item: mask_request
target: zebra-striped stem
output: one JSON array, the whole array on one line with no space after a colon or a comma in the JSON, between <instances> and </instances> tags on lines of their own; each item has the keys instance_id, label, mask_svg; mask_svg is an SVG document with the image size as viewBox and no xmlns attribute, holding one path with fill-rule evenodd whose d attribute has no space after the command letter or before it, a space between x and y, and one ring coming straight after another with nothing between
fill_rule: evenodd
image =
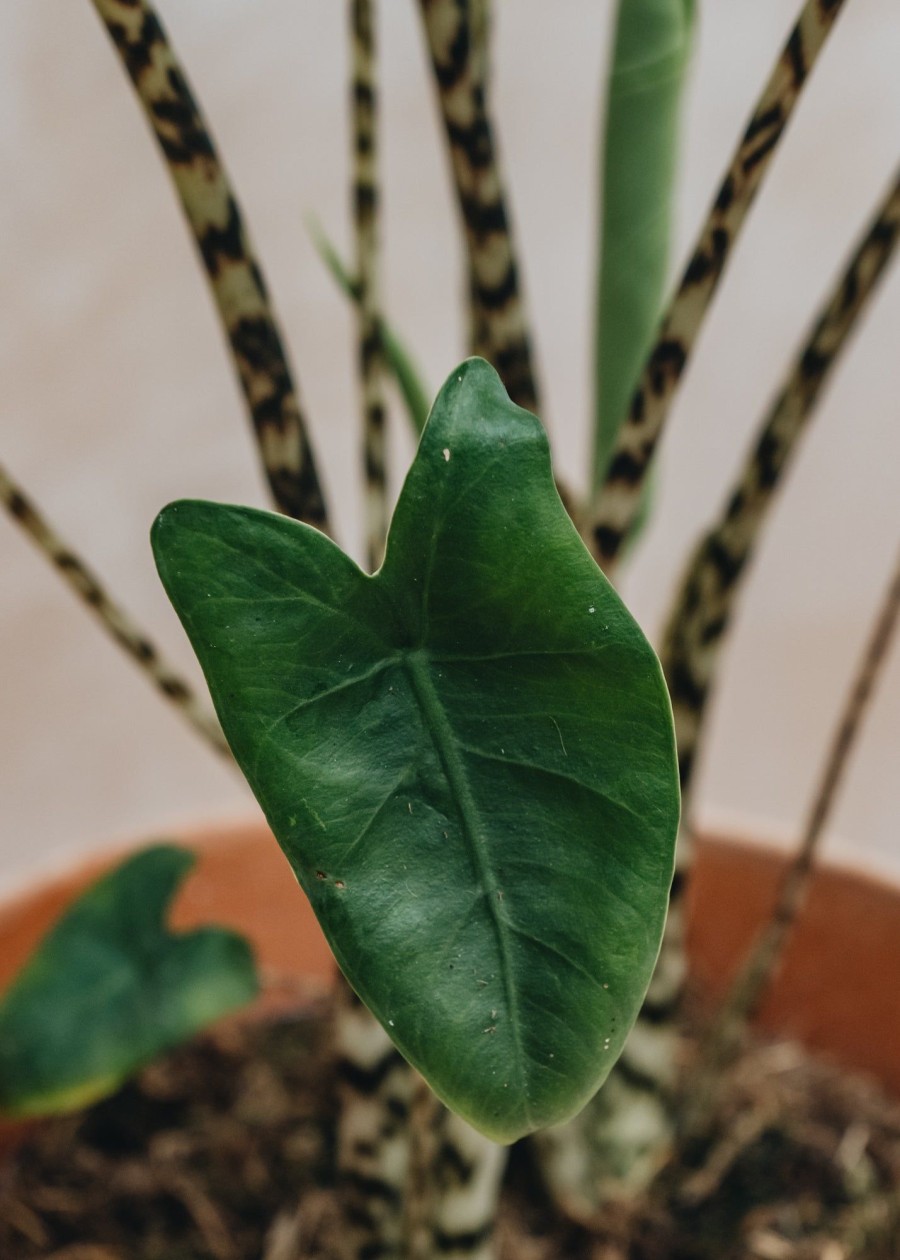
<instances>
[{"instance_id":1,"label":"zebra-striped stem","mask_svg":"<svg viewBox=\"0 0 900 1260\"><path fill-rule=\"evenodd\" d=\"M674 1019L686 975L685 942L685 893L693 852L689 813L690 792L705 708L746 565L763 528L776 491L833 366L875 292L900 236L900 179L895 179L850 259L787 374L784 385L766 418L721 519L696 549L675 598L660 654L673 702L685 819L679 838L669 914L656 971L643 1008L623 1055L597 1099L571 1124L538 1139L537 1148L544 1175L557 1201L572 1215L582 1220L594 1219L609 1196L643 1188L670 1152L676 1137L676 1097L674 1091L678 1041Z\"/></svg>"},{"instance_id":2,"label":"zebra-striped stem","mask_svg":"<svg viewBox=\"0 0 900 1260\"><path fill-rule=\"evenodd\" d=\"M473 351L493 363L513 401L534 412L539 407L528 327L513 238L486 98L487 57L484 38L477 38L473 26L485 16L483 0L419 0L449 148L455 190L464 226L473 316Z\"/></svg>"},{"instance_id":3,"label":"zebra-striped stem","mask_svg":"<svg viewBox=\"0 0 900 1260\"><path fill-rule=\"evenodd\" d=\"M876 291L900 238L900 177L899 173L863 234L786 375L779 394L769 410L718 522L702 537L680 583L667 623L660 654L672 698L683 794L687 804L705 713L726 635L748 565L778 489L832 369Z\"/></svg>"},{"instance_id":4,"label":"zebra-striped stem","mask_svg":"<svg viewBox=\"0 0 900 1260\"><path fill-rule=\"evenodd\" d=\"M398 1053L384 1031L340 976L335 1005L334 1033L339 1105L337 1167L343 1243L342 1260L364 1260L375 1255L391 1260L427 1260L436 1253L454 1260L490 1260L500 1183L506 1164L506 1151L444 1108Z\"/></svg>"},{"instance_id":5,"label":"zebra-striped stem","mask_svg":"<svg viewBox=\"0 0 900 1260\"><path fill-rule=\"evenodd\" d=\"M643 489L650 464L685 368L745 220L809 76L845 0L806 0L734 155L666 315L635 392L611 456L606 476L585 517L584 536L601 566L610 574L639 511Z\"/></svg>"},{"instance_id":6,"label":"zebra-striped stem","mask_svg":"<svg viewBox=\"0 0 900 1260\"><path fill-rule=\"evenodd\" d=\"M564 1191L582 1217L598 1210L604 1194L624 1186L645 1184L670 1150L676 1127L674 1092L677 1045L674 1017L686 975L684 896L692 855L689 803L702 720L743 574L773 503L775 492L810 418L830 372L876 290L900 236L900 179L895 179L853 253L788 372L719 521L699 545L679 588L660 652L673 703L685 819L679 839L669 915L656 972L641 1013L621 1059L595 1105L574 1125L570 1152L561 1154L572 1168L580 1144L582 1159L577 1192L568 1186Z\"/></svg>"},{"instance_id":7,"label":"zebra-striped stem","mask_svg":"<svg viewBox=\"0 0 900 1260\"><path fill-rule=\"evenodd\" d=\"M338 1104L336 1161L341 1215L342 1260L366 1260L370 1257L399 1260L406 1255L406 1192L410 1163L410 1118L415 1077L382 1028L340 975L335 998L334 1033Z\"/></svg>"},{"instance_id":8,"label":"zebra-striped stem","mask_svg":"<svg viewBox=\"0 0 900 1260\"><path fill-rule=\"evenodd\" d=\"M365 1257L401 1257L407 1253L408 1190L414 1079L411 1070L393 1046L385 1031L339 975L334 1014L338 1100L336 1158L344 1260L361 1260ZM387 527L383 350L379 329L378 250L377 97L374 15L372 0L349 0L352 71L350 111L352 138L352 212L355 234L356 274L352 283L358 318L358 360L362 407L367 555L372 570L380 564Z\"/></svg>"},{"instance_id":9,"label":"zebra-striped stem","mask_svg":"<svg viewBox=\"0 0 900 1260\"><path fill-rule=\"evenodd\" d=\"M326 527L326 510L299 400L290 372L277 321L237 201L189 83L153 7L145 0L93 0L134 86L170 172L201 257L247 403L264 468L275 503L282 512L322 529Z\"/></svg>"},{"instance_id":10,"label":"zebra-striped stem","mask_svg":"<svg viewBox=\"0 0 900 1260\"><path fill-rule=\"evenodd\" d=\"M0 465L0 501L14 520L32 539L77 595L93 613L104 629L132 659L168 702L175 706L192 727L217 754L231 760L231 752L215 716L196 696L191 688L165 660L151 640L122 608L108 594L100 581L89 567L55 531L2 465Z\"/></svg>"},{"instance_id":11,"label":"zebra-striped stem","mask_svg":"<svg viewBox=\"0 0 900 1260\"><path fill-rule=\"evenodd\" d=\"M376 327L386 368L393 378L403 402L407 417L416 436L421 436L430 409L431 395L409 350L382 314L377 314ZM358 282L348 269L316 220L310 216L308 224L313 243L320 257L340 288L352 302L358 306L360 299Z\"/></svg>"},{"instance_id":12,"label":"zebra-striped stem","mask_svg":"<svg viewBox=\"0 0 900 1260\"><path fill-rule=\"evenodd\" d=\"M375 15L372 0L350 0L352 56L351 116L353 139L353 217L355 229L359 362L363 417L367 544L369 565L374 570L381 563L388 522L385 443L384 356L379 327L379 206L376 53Z\"/></svg>"},{"instance_id":13,"label":"zebra-striped stem","mask_svg":"<svg viewBox=\"0 0 900 1260\"><path fill-rule=\"evenodd\" d=\"M379 1243L386 1255L397 1245L408 1259L435 1253L486 1260L490 1253L499 1182L505 1162L505 1153L441 1108L420 1086L414 1117L401 1148L392 1144L398 1129L377 1119L388 1108L399 1126L404 1106L408 1113L415 1093L414 1077L369 1014L360 1010L345 1021L343 1012L354 1010L345 1000L338 1016L344 1078L357 1082L353 1096L345 1096L341 1126L366 1131L362 1144L352 1132L340 1138L340 1177L347 1188L356 1191L351 1252L357 1257ZM453 68L439 3L423 6L467 234L476 341L473 349L494 362L515 402L535 408L536 396L514 260L484 102L485 39L469 42L455 90L448 71ZM350 1069L356 1039L367 1047L369 1068L364 1074ZM453 13L456 34L469 31L466 5ZM378 303L373 292L371 334L377 336ZM441 1136L437 1145L427 1123L429 1118ZM362 253L358 254L357 271L364 286Z\"/></svg>"},{"instance_id":14,"label":"zebra-striped stem","mask_svg":"<svg viewBox=\"0 0 900 1260\"><path fill-rule=\"evenodd\" d=\"M693 857L690 821L690 798L707 708L727 634L749 563L772 508L777 490L812 416L828 377L874 295L900 238L900 175L896 175L813 325L811 332L789 368L782 387L767 414L718 522L707 532L694 551L669 614L660 655L672 699L686 822L680 835L672 903L682 917L685 883ZM662 965L684 955L682 943L665 935L660 957Z\"/></svg>"},{"instance_id":15,"label":"zebra-striped stem","mask_svg":"<svg viewBox=\"0 0 900 1260\"><path fill-rule=\"evenodd\" d=\"M780 962L788 938L807 893L819 845L888 654L900 614L900 554L838 721L817 787L798 851L784 875L773 913L756 940L744 962L703 1047L699 1067L692 1073L691 1092L686 1098L682 1124L682 1141L702 1132L713 1108L722 1075L738 1052L747 1021L752 1018Z\"/></svg>"},{"instance_id":16,"label":"zebra-striped stem","mask_svg":"<svg viewBox=\"0 0 900 1260\"><path fill-rule=\"evenodd\" d=\"M491 69L490 56L491 15L490 0L471 0L471 37L473 52L473 74L476 80L481 82L483 92L487 97L490 91L489 78ZM467 259L468 337L469 352L473 355L484 355L487 348L489 332L485 325L484 312L479 299L477 278L472 268L471 259Z\"/></svg>"},{"instance_id":17,"label":"zebra-striped stem","mask_svg":"<svg viewBox=\"0 0 900 1260\"><path fill-rule=\"evenodd\" d=\"M500 1185L507 1163L507 1151L478 1133L462 1119L442 1107L439 1112L431 1175L434 1187L434 1205L429 1256L439 1255L447 1260L490 1260L494 1253L494 1232Z\"/></svg>"},{"instance_id":18,"label":"zebra-striped stem","mask_svg":"<svg viewBox=\"0 0 900 1260\"><path fill-rule=\"evenodd\" d=\"M434 1176L437 1135L443 1109L424 1079L416 1074L413 1079L410 1125L409 1174L407 1179L404 1230L405 1241L403 1260L432 1260L434 1240L434 1221L437 1202L437 1189Z\"/></svg>"}]
</instances>

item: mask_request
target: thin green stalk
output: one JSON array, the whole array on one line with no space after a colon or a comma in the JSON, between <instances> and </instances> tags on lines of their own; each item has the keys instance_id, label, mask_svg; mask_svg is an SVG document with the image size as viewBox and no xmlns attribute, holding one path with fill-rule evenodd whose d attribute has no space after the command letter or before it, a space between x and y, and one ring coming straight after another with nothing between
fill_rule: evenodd
<instances>
[{"instance_id":1,"label":"thin green stalk","mask_svg":"<svg viewBox=\"0 0 900 1260\"><path fill-rule=\"evenodd\" d=\"M423 381L412 355L402 340L383 317L379 315L376 322L376 330L380 338L386 365L394 379L403 401L408 418L416 435L421 436L430 408L430 394ZM320 257L342 291L357 305L360 301L359 281L352 275L318 222L310 217L308 226L314 245Z\"/></svg>"}]
</instances>

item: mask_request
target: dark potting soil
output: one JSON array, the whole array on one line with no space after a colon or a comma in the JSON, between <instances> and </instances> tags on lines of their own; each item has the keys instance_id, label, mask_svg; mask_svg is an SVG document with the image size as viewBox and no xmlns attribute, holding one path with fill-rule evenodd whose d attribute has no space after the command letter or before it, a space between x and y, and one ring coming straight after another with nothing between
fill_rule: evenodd
<instances>
[{"instance_id":1,"label":"dark potting soil","mask_svg":"<svg viewBox=\"0 0 900 1260\"><path fill-rule=\"evenodd\" d=\"M321 1006L274 1022L229 1024L152 1066L112 1098L80 1114L42 1125L0 1167L0 1260L275 1260L278 1256L332 1258L339 1224L334 1201L331 1091L325 1012ZM498 1255L508 1260L900 1260L900 1108L869 1083L842 1075L788 1043L751 1047L731 1070L710 1138L691 1151L690 1168L666 1169L647 1199L628 1208L610 1208L598 1232L560 1219L541 1186L526 1143L514 1149L498 1224Z\"/></svg>"}]
</instances>

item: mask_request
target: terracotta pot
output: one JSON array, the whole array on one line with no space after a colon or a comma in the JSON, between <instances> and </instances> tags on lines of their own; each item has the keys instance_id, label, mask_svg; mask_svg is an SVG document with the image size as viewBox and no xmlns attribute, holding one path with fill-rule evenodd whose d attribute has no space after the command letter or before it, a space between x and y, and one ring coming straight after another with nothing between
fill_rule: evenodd
<instances>
[{"instance_id":1,"label":"terracotta pot","mask_svg":"<svg viewBox=\"0 0 900 1260\"><path fill-rule=\"evenodd\" d=\"M171 916L172 927L184 929L214 923L231 926L251 939L266 990L260 1006L294 1005L329 988L334 976L334 961L309 905L277 843L262 823L250 823L191 831L177 839L197 852L198 860L179 892ZM94 857L18 896L0 904L0 993L70 902L128 851L124 849ZM21 1141L36 1121L0 1121L0 1156Z\"/></svg>"},{"instance_id":2,"label":"terracotta pot","mask_svg":"<svg viewBox=\"0 0 900 1260\"><path fill-rule=\"evenodd\" d=\"M847 870L826 866L816 873L804 914L792 937L782 969L760 1013L761 1026L798 1039L847 1066L871 1073L894 1093L900 1094L900 1005L894 986L900 971L900 889ZM335 965L313 915L275 841L261 824L249 824L187 834L183 842L198 851L199 860L178 897L173 914L173 925L184 928L211 921L232 926L252 939L263 974L270 985L285 981L321 991L331 983ZM721 996L752 938L770 911L785 858L771 850L716 838L700 842L696 872L691 884L689 949L691 965L701 989L713 999ZM0 985L2 989L70 900L115 860L109 853L0 907Z\"/></svg>"},{"instance_id":3,"label":"terracotta pot","mask_svg":"<svg viewBox=\"0 0 900 1260\"><path fill-rule=\"evenodd\" d=\"M190 831L175 840L196 851L199 859L176 898L171 920L174 927L184 929L206 923L225 924L245 934L253 943L264 978L302 979L321 989L330 984L334 968L333 959L307 901L279 847L262 823L247 823ZM120 851L93 858L69 872L44 882L35 890L0 905L0 991L5 986L70 901L124 854Z\"/></svg>"},{"instance_id":4,"label":"terracotta pot","mask_svg":"<svg viewBox=\"0 0 900 1260\"><path fill-rule=\"evenodd\" d=\"M900 971L900 888L846 868L825 864L814 873L808 898L787 946L783 964L760 1010L758 1024L766 1030L797 1039L816 1051L824 1052L842 1066L870 1073L895 1095L900 1095L900 1004L896 984ZM701 842L689 900L689 952L692 971L702 991L713 1001L722 997L754 937L771 912L788 857L774 850L718 838Z\"/></svg>"}]
</instances>

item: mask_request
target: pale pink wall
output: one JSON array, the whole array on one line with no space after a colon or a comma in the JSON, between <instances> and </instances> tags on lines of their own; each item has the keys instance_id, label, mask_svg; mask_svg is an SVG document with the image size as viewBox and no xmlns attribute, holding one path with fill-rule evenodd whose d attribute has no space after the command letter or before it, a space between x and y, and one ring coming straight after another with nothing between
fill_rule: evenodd
<instances>
[{"instance_id":1,"label":"pale pink wall","mask_svg":"<svg viewBox=\"0 0 900 1260\"><path fill-rule=\"evenodd\" d=\"M160 162L89 0L35 6L16 0L0 7L0 378L0 457L186 670L194 668L150 566L146 529L159 506L182 493L262 504L264 495L246 425L209 303ZM715 714L716 748L701 776L705 816L748 815L791 833L802 814L817 763L898 538L900 278L893 274L832 388L762 553L740 618ZM625 585L640 620L655 633L671 584L673 566L711 510L832 270L888 178L900 135L900 11L895 0L852 0L834 35L742 245L672 419L657 519ZM204 104L245 204L285 324L343 539L358 552L351 320L308 245L301 217L313 208L341 242L347 240L344 5L328 0L171 0L160 7ZM182 727L107 643L13 527L0 517L0 886L66 854L197 816L252 809L245 790ZM610 6L593 0L498 0L497 109L537 333L548 420L567 481L584 483L587 438L590 265L598 86ZM462 350L459 249L413 3L383 0L388 307L436 385ZM688 120L679 240L685 250L753 98L796 9L796 0L706 0ZM865 862L899 872L900 659L894 661L840 809L832 850L848 845Z\"/></svg>"}]
</instances>

